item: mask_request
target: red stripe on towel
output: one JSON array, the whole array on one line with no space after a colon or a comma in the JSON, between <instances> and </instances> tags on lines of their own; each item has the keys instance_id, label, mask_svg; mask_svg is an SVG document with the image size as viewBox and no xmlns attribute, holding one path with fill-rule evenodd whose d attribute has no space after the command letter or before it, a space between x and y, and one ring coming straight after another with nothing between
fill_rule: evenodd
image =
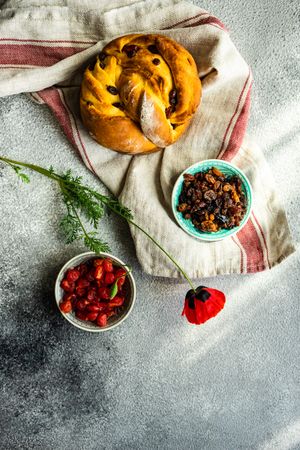
<instances>
[{"instance_id":1,"label":"red stripe on towel","mask_svg":"<svg viewBox=\"0 0 300 450\"><path fill-rule=\"evenodd\" d=\"M242 109L235 125L232 132L226 149L221 158L230 161L231 161L237 153L242 143L246 130L249 117L250 108L251 102L251 93L252 83L251 83Z\"/></svg>"},{"instance_id":2,"label":"red stripe on towel","mask_svg":"<svg viewBox=\"0 0 300 450\"><path fill-rule=\"evenodd\" d=\"M244 261L243 248L240 243L238 238L236 237L238 236L232 236L232 238L231 238L233 241L238 247L240 251L240 269L240 273L244 273Z\"/></svg>"},{"instance_id":3,"label":"red stripe on towel","mask_svg":"<svg viewBox=\"0 0 300 450\"><path fill-rule=\"evenodd\" d=\"M221 158L228 161L232 160L237 153L242 143L245 133L249 117L250 107L251 102L250 100L252 84L251 82L243 106L239 114L239 116L233 129L226 149ZM245 248L247 255L247 271L249 272L253 271L252 266L257 265L263 267L257 270L263 270L266 268L264 260L264 249L266 253L269 269L270 265L268 255L268 250L265 237L261 226L253 213L252 215L260 231L264 245L263 247L261 241L259 238L258 233L250 219L248 223L251 223L245 225L246 231L251 228L256 247L260 249L259 254L262 261L255 260L255 263L251 262L252 256L251 252L249 256L247 249ZM238 105L230 123L231 123L240 105L241 99L248 81L251 74L249 74L238 101ZM244 246L240 238L240 234L238 232L238 238L240 239L240 243ZM225 134L223 142L224 143L226 136ZM229 126L226 131L228 132Z\"/></svg>"},{"instance_id":4,"label":"red stripe on towel","mask_svg":"<svg viewBox=\"0 0 300 450\"><path fill-rule=\"evenodd\" d=\"M246 271L247 273L249 259L251 259L251 255L247 253L247 249L245 245L243 245L243 236L241 236L242 240L239 239L239 233L233 237L236 239L233 239L237 246L239 247L241 255L240 272L240 273L244 273L244 254L243 254L245 251L247 262L246 260L247 267ZM248 81L250 74L250 70L247 78L244 84L238 100L236 108L230 120L224 135L221 147L219 154L221 154L223 150L225 143L226 138L233 120L238 111L241 100Z\"/></svg>"},{"instance_id":5,"label":"red stripe on towel","mask_svg":"<svg viewBox=\"0 0 300 450\"><path fill-rule=\"evenodd\" d=\"M57 118L64 132L71 143L81 155L81 150L76 142L75 135L75 131L87 161L90 166L91 170L95 173L94 169L89 158L86 150L81 138L77 125L76 121L66 102L63 92L62 93L64 101L62 101L59 90L53 87L42 90L36 93L50 108L53 112ZM72 117L75 124L74 128L71 118Z\"/></svg>"},{"instance_id":6,"label":"red stripe on towel","mask_svg":"<svg viewBox=\"0 0 300 450\"><path fill-rule=\"evenodd\" d=\"M252 218L250 218L242 230L238 232L236 236L237 236L241 244L245 250L247 255L247 273L253 273L258 271L262 271L266 268L264 262L264 256L260 241L257 233L252 221Z\"/></svg>"},{"instance_id":7,"label":"red stripe on towel","mask_svg":"<svg viewBox=\"0 0 300 450\"><path fill-rule=\"evenodd\" d=\"M250 75L250 69L246 80L243 86L242 90L238 99L238 104L237 102L236 108L233 115L232 116L225 132L220 150L218 158L224 149L226 139L231 125L234 119L238 112L242 98L243 95L247 85Z\"/></svg>"},{"instance_id":8,"label":"red stripe on towel","mask_svg":"<svg viewBox=\"0 0 300 450\"><path fill-rule=\"evenodd\" d=\"M60 90L66 110L69 116L73 132L74 128L73 123L75 124L75 130L77 134L81 147L92 172L96 175L97 175L95 170L88 155L88 153L83 143L78 127L76 119L73 113L66 100L66 98L63 90ZM71 116L73 120L73 121L72 123Z\"/></svg>"},{"instance_id":9,"label":"red stripe on towel","mask_svg":"<svg viewBox=\"0 0 300 450\"><path fill-rule=\"evenodd\" d=\"M265 235L262 227L255 215L253 211L252 214L256 223L260 230L261 234L265 247L267 259L269 269L271 266L269 258L269 253L267 244Z\"/></svg>"},{"instance_id":10,"label":"red stripe on towel","mask_svg":"<svg viewBox=\"0 0 300 450\"><path fill-rule=\"evenodd\" d=\"M23 71L23 69L28 70L35 68L36 67L28 66L29 67L22 65L24 66L20 65L9 66L5 65L5 66L0 64L0 68L1 70L4 69L13 69L18 70L22 69Z\"/></svg>"},{"instance_id":11,"label":"red stripe on towel","mask_svg":"<svg viewBox=\"0 0 300 450\"><path fill-rule=\"evenodd\" d=\"M0 58L0 64L11 65L16 65L18 64L25 65L45 66L44 67L50 66L58 62L83 50L82 48L68 47L63 47L41 46L22 44L23 45L15 44L7 44L1 45Z\"/></svg>"},{"instance_id":12,"label":"red stripe on towel","mask_svg":"<svg viewBox=\"0 0 300 450\"><path fill-rule=\"evenodd\" d=\"M62 102L57 89L53 87L48 88L36 93L50 108L58 120L64 132L71 143L77 150L79 150L74 138L71 122L66 108Z\"/></svg>"},{"instance_id":13,"label":"red stripe on towel","mask_svg":"<svg viewBox=\"0 0 300 450\"><path fill-rule=\"evenodd\" d=\"M237 153L240 147L245 134L247 124L249 116L250 104L250 99L252 83L250 84L242 109L240 109L242 100L247 85L251 76L250 68L249 73L241 91L233 116L231 118L224 135L220 152L222 159L231 161ZM245 250L247 257L247 272L253 272L265 270L264 253L257 231L254 226L251 217L244 227L236 236L241 245ZM239 114L230 136L226 149L224 149L226 139L233 121L236 117L239 110L240 110ZM256 221L260 231L261 231L261 225ZM265 242L264 237L263 240Z\"/></svg>"},{"instance_id":14,"label":"red stripe on towel","mask_svg":"<svg viewBox=\"0 0 300 450\"><path fill-rule=\"evenodd\" d=\"M95 41L88 41L64 40L46 40L28 39L8 38L0 38L0 41L22 42L30 42L41 43L39 42L46 43L58 43L69 44L69 43L80 44L93 45L97 42Z\"/></svg>"},{"instance_id":15,"label":"red stripe on towel","mask_svg":"<svg viewBox=\"0 0 300 450\"><path fill-rule=\"evenodd\" d=\"M213 16L209 16L209 17L203 19L193 24L184 26L183 28L194 27L208 24L210 25L217 26L217 28L219 28L225 31L229 31L228 30L226 27L220 20Z\"/></svg>"}]
</instances>

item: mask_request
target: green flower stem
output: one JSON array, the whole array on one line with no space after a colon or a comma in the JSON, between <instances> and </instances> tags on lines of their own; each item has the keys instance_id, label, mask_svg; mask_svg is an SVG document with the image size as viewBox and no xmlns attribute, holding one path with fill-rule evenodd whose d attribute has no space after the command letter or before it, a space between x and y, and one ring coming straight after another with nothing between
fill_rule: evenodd
<instances>
[{"instance_id":1,"label":"green flower stem","mask_svg":"<svg viewBox=\"0 0 300 450\"><path fill-rule=\"evenodd\" d=\"M88 237L88 234L84 227L76 209L69 198L67 185L75 187L76 186L76 182L72 180L67 180L55 173L37 165L14 160L1 156L0 155L0 160L14 168L14 166L21 166L27 168L58 182L58 183L63 194L68 200L72 209L78 220L85 236ZM130 218L126 217L120 210L116 209L108 197L100 194L85 186L81 186L81 188L90 193L92 193L97 200L104 204L112 211L124 219L130 224L137 228L144 234L169 258L189 284L194 292L195 288L191 280L186 273L172 256L147 232Z\"/></svg>"},{"instance_id":2,"label":"green flower stem","mask_svg":"<svg viewBox=\"0 0 300 450\"><path fill-rule=\"evenodd\" d=\"M189 284L190 285L192 290L195 292L195 288L190 278L173 257L149 234L146 231L133 221L127 218L127 222L134 226L147 236L166 256L170 259Z\"/></svg>"},{"instance_id":3,"label":"green flower stem","mask_svg":"<svg viewBox=\"0 0 300 450\"><path fill-rule=\"evenodd\" d=\"M28 168L43 175L56 181L58 181L62 178L58 175L54 173L53 173L48 170L36 165L18 161L10 159L0 156L0 161L2 161L10 165L21 166Z\"/></svg>"},{"instance_id":4,"label":"green flower stem","mask_svg":"<svg viewBox=\"0 0 300 450\"><path fill-rule=\"evenodd\" d=\"M123 218L130 224L134 226L147 236L165 255L170 259L190 285L192 290L195 292L195 288L190 278L177 262L159 243L149 234L142 228L132 220L125 217L117 210L111 205L107 202L107 198L101 195L101 194L97 194L97 196L99 195L99 200L101 196L101 201L106 204L107 207L116 214ZM89 190L89 187L85 189Z\"/></svg>"}]
</instances>

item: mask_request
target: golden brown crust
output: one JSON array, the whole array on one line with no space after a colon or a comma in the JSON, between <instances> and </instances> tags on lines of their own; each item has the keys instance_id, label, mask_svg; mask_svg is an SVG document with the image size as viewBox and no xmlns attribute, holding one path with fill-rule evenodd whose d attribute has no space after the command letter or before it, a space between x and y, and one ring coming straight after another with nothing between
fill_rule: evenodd
<instances>
[{"instance_id":1,"label":"golden brown crust","mask_svg":"<svg viewBox=\"0 0 300 450\"><path fill-rule=\"evenodd\" d=\"M85 71L81 87L80 106L83 123L97 142L104 146L121 152L134 154L152 152L171 144L177 140L187 127L200 101L201 93L201 83L198 76L196 65L191 55L179 44L166 36L151 34L146 35L138 34L132 34L115 39L105 46L103 50L97 57L95 64L90 65Z\"/></svg>"}]
</instances>

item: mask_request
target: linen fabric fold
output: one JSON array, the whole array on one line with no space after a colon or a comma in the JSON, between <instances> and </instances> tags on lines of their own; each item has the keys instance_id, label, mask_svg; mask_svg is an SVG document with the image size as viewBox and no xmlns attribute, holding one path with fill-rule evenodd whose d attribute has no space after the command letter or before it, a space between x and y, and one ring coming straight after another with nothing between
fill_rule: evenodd
<instances>
[{"instance_id":1,"label":"linen fabric fold","mask_svg":"<svg viewBox=\"0 0 300 450\"><path fill-rule=\"evenodd\" d=\"M80 1L53 1L40 8L35 0L17 2L13 0L6 2L0 12L0 97L27 91L35 102L47 104L53 112L70 142L80 154L84 163L133 213L136 222L159 241L162 246L178 260L190 277L203 277L233 273L253 273L273 267L294 251L285 213L277 197L272 175L260 149L254 144L246 144L245 133L249 114L252 79L251 70L233 44L225 27L219 19L190 3L173 0L118 0L99 2L90 0ZM119 154L97 144L83 127L79 112L79 93L83 70L107 42L118 36L132 32L159 33L175 39L192 54L196 62L203 87L202 101L188 130L180 140L164 150L150 155L134 156ZM231 238L211 243L198 241L185 233L177 224L172 214L171 195L175 180L184 169L198 161L209 158L221 158L231 162L243 170L252 184L254 208L250 219L242 230ZM137 255L144 270L153 276L180 277L179 273L162 253L137 228L131 227Z\"/></svg>"}]
</instances>

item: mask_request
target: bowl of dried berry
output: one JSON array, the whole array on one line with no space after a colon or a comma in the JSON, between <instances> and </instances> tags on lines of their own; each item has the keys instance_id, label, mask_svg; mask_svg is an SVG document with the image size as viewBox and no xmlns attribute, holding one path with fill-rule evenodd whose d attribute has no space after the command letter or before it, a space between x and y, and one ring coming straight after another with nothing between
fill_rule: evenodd
<instances>
[{"instance_id":1,"label":"bowl of dried berry","mask_svg":"<svg viewBox=\"0 0 300 450\"><path fill-rule=\"evenodd\" d=\"M237 167L223 160L212 159L199 162L187 168L178 178L174 186L172 196L172 207L175 218L182 229L193 237L201 240L210 242L224 239L235 234L243 228L250 216L252 207L252 191L250 183L245 174Z\"/></svg>"},{"instance_id":2,"label":"bowl of dried berry","mask_svg":"<svg viewBox=\"0 0 300 450\"><path fill-rule=\"evenodd\" d=\"M110 330L120 324L127 318L133 307L136 296L136 289L135 282L129 267L124 264L121 260L107 253L96 254L92 252L87 252L76 256L67 262L60 271L57 277L55 285L55 296L58 307L63 316L73 325L83 330L93 332L98 332Z\"/></svg>"}]
</instances>

